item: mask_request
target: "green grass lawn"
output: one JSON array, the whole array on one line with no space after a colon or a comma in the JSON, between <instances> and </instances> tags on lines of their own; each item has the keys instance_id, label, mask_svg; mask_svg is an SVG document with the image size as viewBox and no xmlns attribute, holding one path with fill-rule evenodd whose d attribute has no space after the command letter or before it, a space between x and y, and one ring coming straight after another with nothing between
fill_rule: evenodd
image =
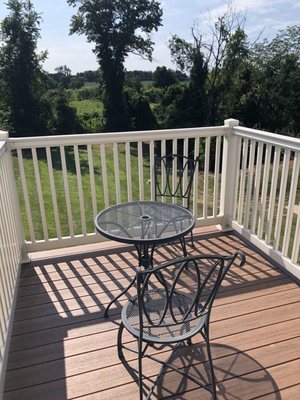
<instances>
[{"instance_id":1,"label":"green grass lawn","mask_svg":"<svg viewBox=\"0 0 300 400\"><path fill-rule=\"evenodd\" d=\"M25 173L31 208L32 217L36 240L43 240L45 236L43 231L41 213L38 199L36 182L32 157L30 150L23 151ZM68 214L59 147L52 147L51 152L60 226L61 226L62 236L69 236ZM75 234L82 234L80 206L73 145L65 148L72 218ZM49 238L57 238L50 182L45 150L38 150L39 172L41 179L43 200L48 228ZM87 147L82 145L79 149L80 167L85 207L85 214L88 232L94 232L93 220L95 216L93 211ZM92 146L92 152L96 191L97 213L105 208L101 160L99 146ZM113 150L112 145L106 145L106 165L109 201L110 205L116 204L116 193ZM128 198L127 187L127 174L125 154L125 148L124 144L118 144L119 171L120 175L121 202L126 202ZM132 200L139 200L138 155L136 146L131 146L131 172ZM30 240L29 229L27 221L25 205L19 173L17 156L14 156L15 170L20 198L26 240ZM149 159L144 157L144 200L150 200L150 168ZM203 217L203 173L199 171L198 190L198 216ZM210 173L208 183L208 216L212 215L214 179L214 175ZM271 166L269 177L269 184L263 234L263 238L266 233L268 208L272 171ZM295 233L297 214L294 212L292 224L289 254L291 254L293 240ZM285 204L280 242L282 245L283 235L287 212L288 195L285 200ZM273 215L273 230L271 239L273 242L277 210L276 203ZM249 220L251 225L253 203L253 194L252 192ZM300 187L298 186L296 198L296 205L300 199ZM288 176L287 195L290 187L291 176L291 171ZM150 145L145 145L146 155ZM255 229L257 228L259 216L258 214ZM279 182L277 188L277 197L279 194ZM220 194L220 177L219 179L219 196Z\"/></svg>"},{"instance_id":2,"label":"green grass lawn","mask_svg":"<svg viewBox=\"0 0 300 400\"><path fill-rule=\"evenodd\" d=\"M59 219L63 236L69 236L69 232L66 199L64 188L63 176L59 149L54 147L51 151L56 194L59 214ZM27 153L24 157L24 166L28 191L30 200L32 216L36 239L40 240L44 239L40 207L39 205L33 164L31 154ZM75 234L81 234L82 232L79 197L77 180L74 157L73 147L66 147L66 158L69 188L71 203L72 219L74 226ZM49 238L57 238L48 168L45 155L41 150L39 153L39 169L42 185L42 189L45 211L48 226ZM86 145L79 148L80 165L85 206L85 214L89 233L94 231L93 221L95 216L93 213L91 187ZM93 146L93 159L96 191L97 211L101 211L105 206L101 163L99 146ZM113 153L111 145L106 145L106 163L109 201L111 205L116 203L116 194ZM125 152L124 145L118 145L121 195L121 201L124 202L128 200ZM131 154L132 196L134 200L139 200L139 195L138 163L136 150L133 146ZM28 241L30 239L29 228L27 222L25 205L18 168L18 162L17 157L14 157L15 169L17 180L17 184L20 195L21 210L24 223L25 236ZM145 199L150 199L150 183L149 185L150 171L149 162L146 161L144 167L144 185Z\"/></svg>"},{"instance_id":3,"label":"green grass lawn","mask_svg":"<svg viewBox=\"0 0 300 400\"><path fill-rule=\"evenodd\" d=\"M103 105L101 101L99 100L91 99L87 99L89 100L74 100L70 102L70 105L75 108L76 108L77 114L80 116L84 114L92 114L95 112L102 114L103 112Z\"/></svg>"},{"instance_id":4,"label":"green grass lawn","mask_svg":"<svg viewBox=\"0 0 300 400\"><path fill-rule=\"evenodd\" d=\"M67 207L59 148L53 147L51 152L60 224L63 236L69 236ZM28 191L30 199L32 216L36 239L43 240L44 236L42 225L41 213L37 194L36 183L31 153L27 152L24 156L24 166ZM73 146L66 147L66 158L72 217L75 234L81 234L82 232L79 197ZM44 205L50 238L57 238L55 223L53 205L47 162L45 152L40 151L38 155L39 159L39 171L41 179ZM82 183L88 232L94 232L93 220L95 216L93 213L91 187L86 146L81 146L79 152ZM99 146L93 146L92 150L96 192L97 213L105 208L101 160ZM106 162L109 202L111 205L116 203L116 193L113 150L112 145L106 145ZM128 202L127 183L127 174L125 154L125 148L124 144L118 144L119 171L120 175L121 202ZM132 200L139 200L138 156L136 146L131 146L131 172ZM14 157L15 168L17 179L17 183L20 195L21 209L24 223L26 240L30 239L25 206L18 169L18 159ZM144 179L144 199L149 200L151 196L150 173L149 159L145 156L143 169ZM198 202L199 217L203 212L203 174L199 174L199 182ZM208 214L211 215L214 178L210 175L208 201L209 207Z\"/></svg>"}]
</instances>

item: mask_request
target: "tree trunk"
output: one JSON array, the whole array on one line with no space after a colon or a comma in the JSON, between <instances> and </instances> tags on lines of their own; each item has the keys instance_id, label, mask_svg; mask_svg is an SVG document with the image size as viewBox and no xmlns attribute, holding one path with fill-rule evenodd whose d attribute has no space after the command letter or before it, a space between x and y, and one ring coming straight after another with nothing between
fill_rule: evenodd
<instances>
[{"instance_id":1,"label":"tree trunk","mask_svg":"<svg viewBox=\"0 0 300 400\"><path fill-rule=\"evenodd\" d=\"M105 131L109 132L124 131L128 129L128 121L123 93L123 88L125 75L122 63L110 60L111 61L102 64L103 81L104 85L103 99L105 123Z\"/></svg>"}]
</instances>

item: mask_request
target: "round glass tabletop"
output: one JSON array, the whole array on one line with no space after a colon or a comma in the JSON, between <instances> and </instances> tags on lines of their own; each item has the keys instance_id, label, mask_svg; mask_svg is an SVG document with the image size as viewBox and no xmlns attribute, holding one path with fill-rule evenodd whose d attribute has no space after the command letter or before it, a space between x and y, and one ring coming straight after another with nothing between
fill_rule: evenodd
<instances>
[{"instance_id":1,"label":"round glass tabletop","mask_svg":"<svg viewBox=\"0 0 300 400\"><path fill-rule=\"evenodd\" d=\"M195 218L191 212L183 207L175 204L150 201L139 201L135 202L122 203L108 208L98 214L95 219L95 227L98 232L107 238L121 242L137 244L142 243L152 244L159 243L163 243L180 238L190 232L193 228L195 224Z\"/></svg>"}]
</instances>

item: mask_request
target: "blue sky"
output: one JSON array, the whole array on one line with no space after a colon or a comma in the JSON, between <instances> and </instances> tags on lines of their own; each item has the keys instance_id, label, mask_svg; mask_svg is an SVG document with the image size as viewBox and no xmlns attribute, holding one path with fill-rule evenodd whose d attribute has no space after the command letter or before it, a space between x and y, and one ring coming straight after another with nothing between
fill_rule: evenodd
<instances>
[{"instance_id":1,"label":"blue sky","mask_svg":"<svg viewBox=\"0 0 300 400\"><path fill-rule=\"evenodd\" d=\"M44 65L45 69L50 72L54 72L55 66L66 65L75 73L91 69L97 69L96 59L92 51L92 45L87 43L85 37L76 35L69 36L69 25L74 9L68 6L66 0L32 0L35 10L41 14L43 20L41 24L41 39L38 46L40 50L48 50L48 58ZM163 9L163 25L157 32L152 35L152 39L155 43L155 50L153 54L154 61L150 63L135 56L129 56L125 65L128 70L138 69L143 70L153 70L158 66L174 67L171 63L168 47L168 41L173 33L187 40L191 40L191 28L196 21L202 32L208 31L207 24L208 19L212 20L218 15L222 15L227 7L225 1L215 0L206 1L200 0L166 0L161 2ZM232 3L236 9L246 16L245 30L251 40L256 39L259 33L263 31L262 36L271 39L280 29L284 29L288 26L300 23L300 0L234 0ZM0 5L0 14L1 20L7 13L5 1L1 0Z\"/></svg>"}]
</instances>

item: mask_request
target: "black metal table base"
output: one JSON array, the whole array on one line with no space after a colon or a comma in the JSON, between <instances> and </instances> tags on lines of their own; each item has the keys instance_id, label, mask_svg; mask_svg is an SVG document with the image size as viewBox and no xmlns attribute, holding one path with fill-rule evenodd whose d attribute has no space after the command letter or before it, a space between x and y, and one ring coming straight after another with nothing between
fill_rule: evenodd
<instances>
[{"instance_id":1,"label":"black metal table base","mask_svg":"<svg viewBox=\"0 0 300 400\"><path fill-rule=\"evenodd\" d=\"M108 304L106 308L104 313L104 317L107 318L108 316L108 312L112 304L115 302L129 290L134 284L136 280L136 277L134 277L132 281L127 288L126 288L117 296Z\"/></svg>"},{"instance_id":2,"label":"black metal table base","mask_svg":"<svg viewBox=\"0 0 300 400\"><path fill-rule=\"evenodd\" d=\"M139 267L142 267L146 269L153 266L153 255L155 246L150 245L146 244L139 245L135 245L138 255L139 263ZM130 289L134 284L136 280L136 277L134 277L131 283L118 295L113 299L111 301L107 306L104 313L104 317L107 318L108 316L108 312L113 303L114 303Z\"/></svg>"}]
</instances>

